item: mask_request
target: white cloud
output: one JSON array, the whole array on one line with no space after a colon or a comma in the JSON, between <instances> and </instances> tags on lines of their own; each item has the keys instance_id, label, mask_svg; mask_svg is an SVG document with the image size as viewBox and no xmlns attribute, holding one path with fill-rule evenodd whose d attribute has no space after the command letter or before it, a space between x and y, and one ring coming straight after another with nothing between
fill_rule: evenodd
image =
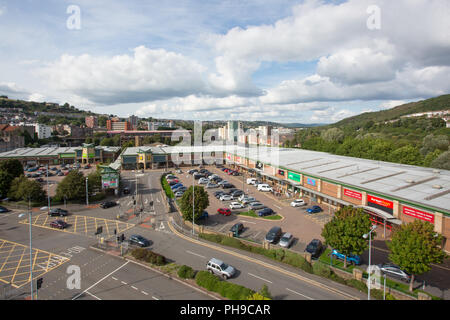
<instances>
[{"instance_id":1,"label":"white cloud","mask_svg":"<svg viewBox=\"0 0 450 320\"><path fill-rule=\"evenodd\" d=\"M315 122L322 123L337 122L346 118L349 117L356 115L355 113L349 110L345 109L337 109L334 107L332 107L325 110L320 110L314 111L312 115L310 121Z\"/></svg>"},{"instance_id":2,"label":"white cloud","mask_svg":"<svg viewBox=\"0 0 450 320\"><path fill-rule=\"evenodd\" d=\"M50 83L55 87L60 90L75 94L88 99L93 102L103 104L109 104L139 102L170 98L176 96L185 96L205 89L205 84L201 75L206 69L196 62L179 54L160 49L154 50L141 46L133 49L133 55L119 55L111 57L96 57L86 54L79 56L63 55L58 61L51 63L40 71L49 77Z\"/></svg>"},{"instance_id":3,"label":"white cloud","mask_svg":"<svg viewBox=\"0 0 450 320\"><path fill-rule=\"evenodd\" d=\"M27 101L41 102L45 102L46 97L43 95L39 93L35 93L31 94L28 98Z\"/></svg>"}]
</instances>

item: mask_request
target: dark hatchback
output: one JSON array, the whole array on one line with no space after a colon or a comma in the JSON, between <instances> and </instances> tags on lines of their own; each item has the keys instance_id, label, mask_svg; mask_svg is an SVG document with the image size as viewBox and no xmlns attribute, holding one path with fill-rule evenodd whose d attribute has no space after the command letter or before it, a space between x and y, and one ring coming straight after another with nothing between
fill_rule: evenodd
<instances>
[{"instance_id":1,"label":"dark hatchback","mask_svg":"<svg viewBox=\"0 0 450 320\"><path fill-rule=\"evenodd\" d=\"M320 255L322 251L323 247L323 245L321 241L317 239L313 239L307 246L305 249L305 252L307 252L311 254L311 257L316 258L318 258Z\"/></svg>"},{"instance_id":2,"label":"dark hatchback","mask_svg":"<svg viewBox=\"0 0 450 320\"><path fill-rule=\"evenodd\" d=\"M5 213L10 212L10 210L2 206L0 206L0 213Z\"/></svg>"},{"instance_id":3,"label":"dark hatchback","mask_svg":"<svg viewBox=\"0 0 450 320\"><path fill-rule=\"evenodd\" d=\"M231 227L230 230L231 232L236 233L236 230L239 235L243 230L244 228L244 225L241 223L237 223Z\"/></svg>"},{"instance_id":4,"label":"dark hatchback","mask_svg":"<svg viewBox=\"0 0 450 320\"><path fill-rule=\"evenodd\" d=\"M117 204L116 202L112 201L106 201L108 202L104 202L100 204L100 207L104 209L116 206Z\"/></svg>"},{"instance_id":5,"label":"dark hatchback","mask_svg":"<svg viewBox=\"0 0 450 320\"><path fill-rule=\"evenodd\" d=\"M270 243L274 244L278 242L282 234L282 230L280 227L276 226L274 227L272 227L266 235L265 238L266 241Z\"/></svg>"},{"instance_id":6,"label":"dark hatchback","mask_svg":"<svg viewBox=\"0 0 450 320\"><path fill-rule=\"evenodd\" d=\"M129 239L129 241L131 244L135 244L141 247L146 247L150 245L150 241L143 237L139 235L132 235Z\"/></svg>"},{"instance_id":7,"label":"dark hatchback","mask_svg":"<svg viewBox=\"0 0 450 320\"><path fill-rule=\"evenodd\" d=\"M69 226L68 225L66 222L65 222L61 220L55 220L50 223L50 227L54 228L63 229Z\"/></svg>"},{"instance_id":8,"label":"dark hatchback","mask_svg":"<svg viewBox=\"0 0 450 320\"><path fill-rule=\"evenodd\" d=\"M49 211L49 215L52 216L66 216L68 215L68 211L60 208L54 208Z\"/></svg>"}]
</instances>

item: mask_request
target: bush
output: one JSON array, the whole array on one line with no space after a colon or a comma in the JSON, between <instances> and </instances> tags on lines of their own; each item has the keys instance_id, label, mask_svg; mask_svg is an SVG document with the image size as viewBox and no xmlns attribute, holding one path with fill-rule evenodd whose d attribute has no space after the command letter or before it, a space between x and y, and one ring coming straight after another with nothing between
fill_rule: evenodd
<instances>
[{"instance_id":1,"label":"bush","mask_svg":"<svg viewBox=\"0 0 450 320\"><path fill-rule=\"evenodd\" d=\"M135 258L139 260L142 260L148 263L154 264L160 266L165 265L166 261L165 257L159 254L143 248L137 248L132 250L131 255Z\"/></svg>"},{"instance_id":2,"label":"bush","mask_svg":"<svg viewBox=\"0 0 450 320\"><path fill-rule=\"evenodd\" d=\"M351 280L347 280L347 284L357 289L362 292L367 292L368 290L368 289L365 283L361 281L354 279L349 279Z\"/></svg>"},{"instance_id":3,"label":"bush","mask_svg":"<svg viewBox=\"0 0 450 320\"><path fill-rule=\"evenodd\" d=\"M334 281L344 285L348 285L347 281L343 278L339 276L333 272L332 272L329 278L330 279Z\"/></svg>"},{"instance_id":4,"label":"bush","mask_svg":"<svg viewBox=\"0 0 450 320\"><path fill-rule=\"evenodd\" d=\"M207 271L200 271L196 274L195 278L197 285L198 285L207 289L207 290L216 292L216 284L221 280L216 276L212 274L211 274Z\"/></svg>"},{"instance_id":5,"label":"bush","mask_svg":"<svg viewBox=\"0 0 450 320\"><path fill-rule=\"evenodd\" d=\"M331 276L332 272L330 268L326 265L322 263L318 262L315 262L313 266L313 273L320 276L327 278L328 278Z\"/></svg>"},{"instance_id":6,"label":"bush","mask_svg":"<svg viewBox=\"0 0 450 320\"><path fill-rule=\"evenodd\" d=\"M195 277L196 284L210 291L216 292L225 297L232 300L244 300L255 293L252 290L242 286L233 283L219 280L220 278L212 274L207 271L198 271Z\"/></svg>"},{"instance_id":7,"label":"bush","mask_svg":"<svg viewBox=\"0 0 450 320\"><path fill-rule=\"evenodd\" d=\"M147 253L145 252L148 250L141 248L136 248L131 251L131 255L135 258L139 260L143 260Z\"/></svg>"},{"instance_id":8,"label":"bush","mask_svg":"<svg viewBox=\"0 0 450 320\"><path fill-rule=\"evenodd\" d=\"M372 298L379 300L383 300L383 291L378 289L371 289L370 292L371 292L370 294Z\"/></svg>"},{"instance_id":9,"label":"bush","mask_svg":"<svg viewBox=\"0 0 450 320\"><path fill-rule=\"evenodd\" d=\"M178 275L180 278L187 279L193 279L195 276L195 272L191 267L184 265L180 267L178 271Z\"/></svg>"}]
</instances>

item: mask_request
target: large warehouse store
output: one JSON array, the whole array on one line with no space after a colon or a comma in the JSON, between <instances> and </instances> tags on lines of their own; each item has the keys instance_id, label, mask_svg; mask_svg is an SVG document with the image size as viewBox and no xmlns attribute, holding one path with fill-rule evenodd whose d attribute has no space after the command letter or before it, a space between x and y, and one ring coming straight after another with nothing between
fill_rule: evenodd
<instances>
[{"instance_id":1,"label":"large warehouse store","mask_svg":"<svg viewBox=\"0 0 450 320\"><path fill-rule=\"evenodd\" d=\"M224 163L259 178L284 194L306 197L334 209L349 205L363 208L366 213L370 215L373 221L383 226L385 230L417 219L430 222L434 225L435 231L441 233L446 239L450 237L450 171L339 156L319 152L297 149L262 147L246 148L248 147L216 145L218 146L170 147L139 147L127 148L120 156L122 169L149 168L168 168L177 165L181 167L194 164L202 164ZM444 249L450 253L450 241L445 241Z\"/></svg>"}]
</instances>

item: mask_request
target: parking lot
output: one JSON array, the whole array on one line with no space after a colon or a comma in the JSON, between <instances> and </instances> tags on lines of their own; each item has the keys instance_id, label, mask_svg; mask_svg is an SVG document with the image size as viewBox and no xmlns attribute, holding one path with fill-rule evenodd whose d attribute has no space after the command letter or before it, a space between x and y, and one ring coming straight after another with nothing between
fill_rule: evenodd
<instances>
[{"instance_id":1,"label":"parking lot","mask_svg":"<svg viewBox=\"0 0 450 320\"><path fill-rule=\"evenodd\" d=\"M204 188L208 191L210 205L206 210L209 214L209 218L202 222L206 227L218 232L227 233L234 224L239 223L243 223L244 229L239 237L260 243L263 242L266 234L273 226L277 226L281 227L283 232L290 232L295 238L291 249L298 251L303 251L307 244L314 238L324 239L316 235L321 234L322 225L332 217L326 212L310 215L306 214L306 209L313 205L307 201L307 205L303 207L291 207L289 203L293 200L277 200L271 193L258 191L256 187L246 183L247 176L232 176L213 166L207 166L206 169L210 172L215 174L234 185L234 188L244 191L244 193L254 198L259 202L275 211L275 214L282 216L282 220L271 220L235 214L241 211L249 211L248 207L241 209L233 209L231 215L225 216L217 213L218 208L229 208L230 203L238 200L221 201L214 196L215 191L223 191L227 192L228 189L216 188ZM188 174L189 169L200 169L197 167L182 168L182 173L177 173L173 172L184 186L188 187L192 185L194 180L197 186L199 181L194 179L193 175Z\"/></svg>"}]
</instances>

